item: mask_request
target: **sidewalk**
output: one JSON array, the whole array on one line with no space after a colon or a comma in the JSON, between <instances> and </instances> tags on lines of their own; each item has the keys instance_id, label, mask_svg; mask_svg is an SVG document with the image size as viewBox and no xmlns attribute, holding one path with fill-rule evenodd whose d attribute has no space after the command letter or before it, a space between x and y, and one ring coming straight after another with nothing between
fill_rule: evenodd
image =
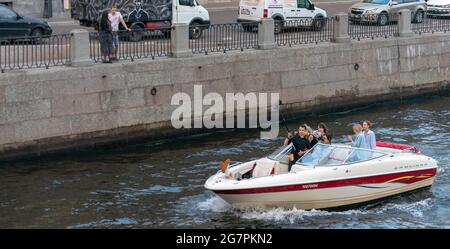
<instances>
[{"instance_id":1,"label":"sidewalk","mask_svg":"<svg viewBox=\"0 0 450 249\"><path fill-rule=\"evenodd\" d=\"M80 23L76 20L70 19L66 20L68 19L64 20L57 20L59 21L48 20L49 24L52 25L76 25Z\"/></svg>"},{"instance_id":2,"label":"sidewalk","mask_svg":"<svg viewBox=\"0 0 450 249\"><path fill-rule=\"evenodd\" d=\"M73 25L78 24L78 21L73 19L69 16L63 16L61 17L56 17L52 18L44 19L45 20L51 25Z\"/></svg>"}]
</instances>

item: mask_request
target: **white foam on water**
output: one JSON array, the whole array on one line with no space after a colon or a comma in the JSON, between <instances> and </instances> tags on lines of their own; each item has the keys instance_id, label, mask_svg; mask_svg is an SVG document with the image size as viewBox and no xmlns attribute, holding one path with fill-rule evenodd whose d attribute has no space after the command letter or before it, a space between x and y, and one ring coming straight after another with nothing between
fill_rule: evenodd
<instances>
[{"instance_id":1,"label":"white foam on water","mask_svg":"<svg viewBox=\"0 0 450 249\"><path fill-rule=\"evenodd\" d=\"M211 197L205 200L198 202L197 205L198 208L203 211L209 211L216 212L220 213L228 211L232 209L232 206L219 197L217 196L211 196Z\"/></svg>"},{"instance_id":2,"label":"white foam on water","mask_svg":"<svg viewBox=\"0 0 450 249\"><path fill-rule=\"evenodd\" d=\"M409 203L388 203L379 208L363 209L365 208L358 209L354 209L343 211L337 211L311 210L305 210L293 208L294 209L274 208L269 209L262 208L258 208L242 210L236 212L241 218L267 221L288 222L292 224L298 221L301 221L309 217L343 216L358 216L374 214L382 214L394 211L398 211L406 213L415 217L423 217L426 212L432 205L432 198L428 198L417 202Z\"/></svg>"},{"instance_id":3,"label":"white foam on water","mask_svg":"<svg viewBox=\"0 0 450 249\"><path fill-rule=\"evenodd\" d=\"M437 175L436 177L437 179L442 178L446 178L449 174L449 172L448 172L446 167L438 167L437 170Z\"/></svg>"},{"instance_id":4,"label":"white foam on water","mask_svg":"<svg viewBox=\"0 0 450 249\"><path fill-rule=\"evenodd\" d=\"M401 212L406 213L414 217L423 217L427 210L431 208L433 204L433 199L431 198L424 199L416 202L400 203L387 203L382 205L381 207L352 209L343 211L308 210L304 210L295 208L290 209L282 208L265 208L261 207L257 208L235 209L229 204L219 197L214 195L215 196L208 196L205 200L203 195L201 200L195 201L196 205L193 206L200 210L210 212L222 213L232 211L237 216L243 219L252 220L268 221L293 224L303 221L308 218L318 218L334 216L335 217L349 217L358 216L377 215L396 212Z\"/></svg>"},{"instance_id":5,"label":"white foam on water","mask_svg":"<svg viewBox=\"0 0 450 249\"><path fill-rule=\"evenodd\" d=\"M305 210L293 208L294 209L276 208L267 209L261 208L257 208L251 209L244 210L239 214L242 218L247 219L251 219L269 221L275 221L288 222L292 224L307 217L322 217L336 215L360 215L368 213L364 210L331 211L317 210L314 209L310 210Z\"/></svg>"},{"instance_id":6,"label":"white foam on water","mask_svg":"<svg viewBox=\"0 0 450 249\"><path fill-rule=\"evenodd\" d=\"M133 225L137 225L138 223L135 219L131 218L123 217L124 218L109 219L105 219L98 221L91 222L87 223L70 226L67 228L71 229L90 228L103 227L114 226Z\"/></svg>"},{"instance_id":7,"label":"white foam on water","mask_svg":"<svg viewBox=\"0 0 450 249\"><path fill-rule=\"evenodd\" d=\"M430 198L427 198L420 201L415 202L411 203L389 203L380 208L381 209L374 210L377 214L384 213L393 211L398 211L402 212L407 213L415 217L423 217L425 212L432 206L432 201L434 201Z\"/></svg>"}]
</instances>

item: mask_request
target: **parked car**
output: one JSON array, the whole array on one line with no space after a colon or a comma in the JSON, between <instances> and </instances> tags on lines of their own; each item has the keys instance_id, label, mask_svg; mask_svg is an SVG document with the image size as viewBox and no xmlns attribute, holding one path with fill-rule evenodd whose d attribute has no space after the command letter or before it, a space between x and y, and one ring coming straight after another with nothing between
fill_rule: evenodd
<instances>
[{"instance_id":1,"label":"parked car","mask_svg":"<svg viewBox=\"0 0 450 249\"><path fill-rule=\"evenodd\" d=\"M396 15L392 15L398 13L402 9L409 9L412 13L412 22L419 23L423 22L425 15L427 9L425 0L365 0L361 3L354 4L350 7L349 12L350 21L355 22L373 22L383 26L387 24L392 21L395 21Z\"/></svg>"},{"instance_id":2,"label":"parked car","mask_svg":"<svg viewBox=\"0 0 450 249\"><path fill-rule=\"evenodd\" d=\"M326 11L315 6L308 0L240 0L238 17L237 21L243 23L259 22L262 18L273 18L275 21L275 33L280 33L288 23L284 21L299 21L290 23L296 23L300 25L305 24L316 30L321 30L325 25L325 19L327 15ZM245 25L244 28L249 31L254 26L250 25ZM311 21L303 21L308 18Z\"/></svg>"},{"instance_id":3,"label":"parked car","mask_svg":"<svg viewBox=\"0 0 450 249\"><path fill-rule=\"evenodd\" d=\"M48 36L52 34L52 29L49 25L47 21L41 19L25 17L17 13L13 10L6 6L0 3L0 39L5 39L28 38L35 38L43 36Z\"/></svg>"},{"instance_id":4,"label":"parked car","mask_svg":"<svg viewBox=\"0 0 450 249\"><path fill-rule=\"evenodd\" d=\"M427 3L427 14L430 16L443 16L450 17L450 0L428 0Z\"/></svg>"}]
</instances>

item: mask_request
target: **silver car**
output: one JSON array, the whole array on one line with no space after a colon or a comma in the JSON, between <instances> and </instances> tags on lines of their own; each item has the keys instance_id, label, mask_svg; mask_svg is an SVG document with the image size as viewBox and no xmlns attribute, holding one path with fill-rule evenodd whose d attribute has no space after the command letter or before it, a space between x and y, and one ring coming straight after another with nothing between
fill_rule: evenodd
<instances>
[{"instance_id":1,"label":"silver car","mask_svg":"<svg viewBox=\"0 0 450 249\"><path fill-rule=\"evenodd\" d=\"M450 17L450 0L430 0L428 1L427 2L427 14L430 16L441 16Z\"/></svg>"},{"instance_id":2,"label":"silver car","mask_svg":"<svg viewBox=\"0 0 450 249\"><path fill-rule=\"evenodd\" d=\"M419 23L423 22L427 8L425 0L365 0L361 3L358 3L351 6L349 10L349 15L350 21L355 22L373 22L379 25L385 25L392 21L396 21L397 17L396 13L397 13L402 9L409 9L412 13L412 22Z\"/></svg>"}]
</instances>

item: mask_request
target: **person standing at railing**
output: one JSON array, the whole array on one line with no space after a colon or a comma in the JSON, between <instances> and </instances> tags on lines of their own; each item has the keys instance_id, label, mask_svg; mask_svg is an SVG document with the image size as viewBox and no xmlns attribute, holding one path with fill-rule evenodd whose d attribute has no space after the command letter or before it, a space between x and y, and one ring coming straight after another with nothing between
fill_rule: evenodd
<instances>
[{"instance_id":1,"label":"person standing at railing","mask_svg":"<svg viewBox=\"0 0 450 249\"><path fill-rule=\"evenodd\" d=\"M112 42L113 40L113 36L111 24L108 17L109 13L109 10L105 10L102 14L99 27L99 37L100 47L102 55L102 62L105 63L111 63L111 56L113 52L113 46Z\"/></svg>"},{"instance_id":2,"label":"person standing at railing","mask_svg":"<svg viewBox=\"0 0 450 249\"><path fill-rule=\"evenodd\" d=\"M118 60L118 56L117 56L119 48L119 23L128 31L132 30L130 29L129 29L124 20L122 15L121 14L117 9L117 4L113 4L111 10L111 11L108 16L110 22L112 27L113 34L112 41L113 45L113 49L112 60Z\"/></svg>"}]
</instances>

